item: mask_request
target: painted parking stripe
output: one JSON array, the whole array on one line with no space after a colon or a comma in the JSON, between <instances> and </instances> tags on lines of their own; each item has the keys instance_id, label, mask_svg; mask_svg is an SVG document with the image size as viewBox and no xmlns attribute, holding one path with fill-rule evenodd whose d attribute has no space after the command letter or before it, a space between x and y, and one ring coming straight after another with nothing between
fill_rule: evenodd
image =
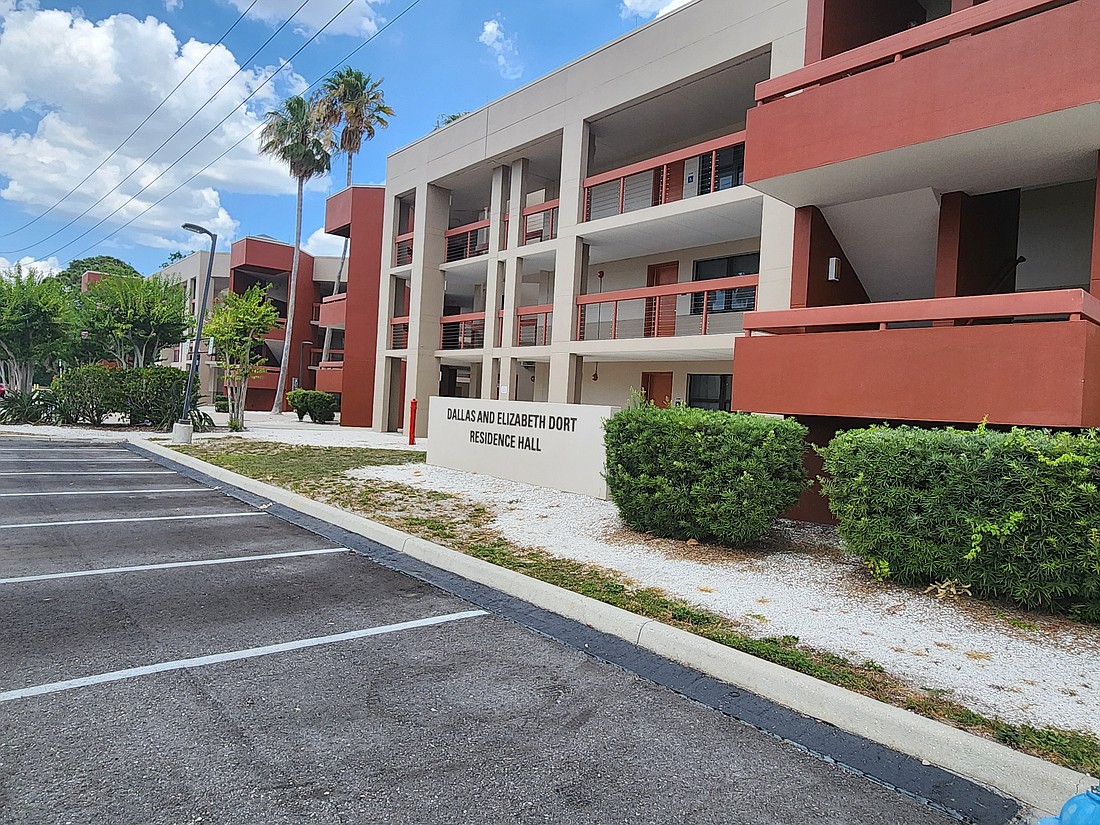
<instances>
[{"instance_id":1,"label":"painted parking stripe","mask_svg":"<svg viewBox=\"0 0 1100 825\"><path fill-rule=\"evenodd\" d=\"M0 578L0 585L23 583L62 579L181 568L232 564L248 562L284 559L350 552L347 548L329 548L316 550L212 559L120 567L6 578Z\"/></svg>"},{"instance_id":2,"label":"painted parking stripe","mask_svg":"<svg viewBox=\"0 0 1100 825\"><path fill-rule=\"evenodd\" d=\"M488 615L485 610L471 610L360 630L284 643L180 660L171 661L8 691L0 694L0 703L177 670L195 668L294 651L314 647L328 645L407 630L437 625Z\"/></svg>"},{"instance_id":3,"label":"painted parking stripe","mask_svg":"<svg viewBox=\"0 0 1100 825\"><path fill-rule=\"evenodd\" d=\"M84 456L76 456L68 458L49 458L27 457L8 458L0 457L0 462L14 462L21 461L25 462L42 463L50 462L57 463L65 462L72 463L97 463L140 462L148 462L148 460L143 458L105 458L101 459Z\"/></svg>"},{"instance_id":4,"label":"painted parking stripe","mask_svg":"<svg viewBox=\"0 0 1100 825\"><path fill-rule=\"evenodd\" d=\"M17 476L60 476L83 475L109 476L124 475L176 475L175 471L102 471L73 470L69 471L40 471L18 472L0 472L0 476L8 477Z\"/></svg>"},{"instance_id":5,"label":"painted parking stripe","mask_svg":"<svg viewBox=\"0 0 1100 825\"><path fill-rule=\"evenodd\" d=\"M244 512L163 516L129 518L95 519L11 524L0 524L0 529L39 528L81 525L131 523L182 520L196 520L266 516L267 512L257 511Z\"/></svg>"},{"instance_id":6,"label":"painted parking stripe","mask_svg":"<svg viewBox=\"0 0 1100 825\"><path fill-rule=\"evenodd\" d=\"M21 492L0 493L0 498L29 497L95 495L99 496L118 495L137 495L179 493L210 493L215 491L210 488L196 487L188 488L172 488L152 489L136 488L128 490L103 490L69 491Z\"/></svg>"}]
</instances>

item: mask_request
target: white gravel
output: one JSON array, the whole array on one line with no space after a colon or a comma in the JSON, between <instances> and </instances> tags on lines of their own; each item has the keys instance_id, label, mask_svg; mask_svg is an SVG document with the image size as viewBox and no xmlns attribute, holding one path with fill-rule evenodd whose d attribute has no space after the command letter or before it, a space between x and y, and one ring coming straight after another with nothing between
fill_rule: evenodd
<instances>
[{"instance_id":1,"label":"white gravel","mask_svg":"<svg viewBox=\"0 0 1100 825\"><path fill-rule=\"evenodd\" d=\"M839 554L786 551L732 554L727 558L698 561L675 557L682 543L653 540L607 539L623 527L613 503L485 476L419 464L355 469L350 475L397 482L462 495L490 506L495 514L493 526L513 542L617 570L639 583L660 588L743 623L756 636L796 636L805 644L859 661L871 660L915 686L938 691L978 711L1013 722L1085 730L1100 736L1100 628L1004 610L971 599L965 604L946 602L894 585L871 583L857 560Z\"/></svg>"}]
</instances>

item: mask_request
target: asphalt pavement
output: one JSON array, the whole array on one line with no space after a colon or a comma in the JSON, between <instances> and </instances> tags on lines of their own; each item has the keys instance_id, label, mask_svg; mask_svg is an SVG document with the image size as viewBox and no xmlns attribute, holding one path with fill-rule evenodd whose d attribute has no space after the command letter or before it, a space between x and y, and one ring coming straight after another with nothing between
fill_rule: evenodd
<instances>
[{"instance_id":1,"label":"asphalt pavement","mask_svg":"<svg viewBox=\"0 0 1100 825\"><path fill-rule=\"evenodd\" d=\"M1016 816L1017 805L947 774L794 714L478 586L405 563L393 553L231 489L220 489L121 445L55 442L0 437L0 823L7 825L89 825L347 823L738 823L742 825L1004 823Z\"/></svg>"}]
</instances>

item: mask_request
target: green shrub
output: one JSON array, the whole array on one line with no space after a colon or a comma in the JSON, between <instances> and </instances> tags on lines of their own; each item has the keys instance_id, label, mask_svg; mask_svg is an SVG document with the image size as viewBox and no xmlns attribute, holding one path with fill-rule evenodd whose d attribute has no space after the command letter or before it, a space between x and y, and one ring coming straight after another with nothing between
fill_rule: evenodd
<instances>
[{"instance_id":1,"label":"green shrub","mask_svg":"<svg viewBox=\"0 0 1100 825\"><path fill-rule=\"evenodd\" d=\"M17 392L9 390L0 400L0 424L31 424L48 423L53 420L53 414L54 402L52 393L48 390L40 390L28 392Z\"/></svg>"},{"instance_id":2,"label":"green shrub","mask_svg":"<svg viewBox=\"0 0 1100 825\"><path fill-rule=\"evenodd\" d=\"M307 413L315 423L325 424L333 421L338 407L338 402L335 396L329 393L313 390L295 389L287 394L287 401L298 416L299 421L303 420Z\"/></svg>"},{"instance_id":3,"label":"green shrub","mask_svg":"<svg viewBox=\"0 0 1100 825\"><path fill-rule=\"evenodd\" d=\"M872 427L840 434L821 452L827 477L822 483L846 544L873 568L902 583L923 585L951 580L969 586L974 595L1006 600L1027 608L1061 612L1090 621L1100 621L1100 439L1097 432L1078 434L1019 429L1010 431Z\"/></svg>"},{"instance_id":4,"label":"green shrub","mask_svg":"<svg viewBox=\"0 0 1100 825\"><path fill-rule=\"evenodd\" d=\"M223 395L216 395L214 398L214 408L216 412L223 413L227 413L230 411L229 400L227 396Z\"/></svg>"},{"instance_id":5,"label":"green shrub","mask_svg":"<svg viewBox=\"0 0 1100 825\"><path fill-rule=\"evenodd\" d=\"M796 503L806 485L803 468L806 429L793 420L675 407L661 410L650 403L642 403L620 411L605 423L608 490L626 524L637 530L666 537L717 541L729 545L742 545L758 540L779 515Z\"/></svg>"},{"instance_id":6,"label":"green shrub","mask_svg":"<svg viewBox=\"0 0 1100 825\"><path fill-rule=\"evenodd\" d=\"M120 391L119 370L96 364L67 369L51 386L56 404L56 414L61 423L84 423L100 427L108 415L123 412L125 400Z\"/></svg>"},{"instance_id":7,"label":"green shrub","mask_svg":"<svg viewBox=\"0 0 1100 825\"><path fill-rule=\"evenodd\" d=\"M118 375L119 391L125 400L122 411L128 418L131 426L140 426L148 423L160 430L169 430L181 415L188 376L187 371L165 366L154 366L142 368L123 370ZM193 389L192 407L197 401L197 392Z\"/></svg>"}]
</instances>

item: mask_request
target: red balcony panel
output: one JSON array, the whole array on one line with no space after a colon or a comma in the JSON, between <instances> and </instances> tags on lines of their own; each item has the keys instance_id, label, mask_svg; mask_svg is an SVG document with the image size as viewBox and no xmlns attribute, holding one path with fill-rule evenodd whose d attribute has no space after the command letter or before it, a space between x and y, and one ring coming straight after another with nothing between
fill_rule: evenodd
<instances>
[{"instance_id":1,"label":"red balcony panel","mask_svg":"<svg viewBox=\"0 0 1100 825\"><path fill-rule=\"evenodd\" d=\"M251 392L252 389L261 390L275 390L278 386L279 367L272 367L265 370L262 374L250 378L248 387Z\"/></svg>"},{"instance_id":2,"label":"red balcony panel","mask_svg":"<svg viewBox=\"0 0 1100 825\"><path fill-rule=\"evenodd\" d=\"M315 381L316 390L333 393L341 393L343 381L343 362L321 362L316 372Z\"/></svg>"},{"instance_id":3,"label":"red balcony panel","mask_svg":"<svg viewBox=\"0 0 1100 825\"><path fill-rule=\"evenodd\" d=\"M737 341L734 361L733 408L761 413L949 423L989 423L1060 427L1100 426L1100 300L1079 289L1045 293L1028 293L755 313L746 317L745 326L751 333L771 329L776 335L753 334Z\"/></svg>"},{"instance_id":4,"label":"red balcony panel","mask_svg":"<svg viewBox=\"0 0 1100 825\"><path fill-rule=\"evenodd\" d=\"M280 341L284 340L286 333L286 324L287 322L285 318L280 318L277 321L275 326L264 335L264 340L275 341Z\"/></svg>"},{"instance_id":5,"label":"red balcony panel","mask_svg":"<svg viewBox=\"0 0 1100 825\"><path fill-rule=\"evenodd\" d=\"M814 63L798 71L758 84L757 97L761 104L748 112L745 181L756 183L785 175L1100 102L1100 0L993 0Z\"/></svg>"},{"instance_id":6,"label":"red balcony panel","mask_svg":"<svg viewBox=\"0 0 1100 825\"><path fill-rule=\"evenodd\" d=\"M347 293L323 298L318 316L318 324L323 327L346 328Z\"/></svg>"}]
</instances>

